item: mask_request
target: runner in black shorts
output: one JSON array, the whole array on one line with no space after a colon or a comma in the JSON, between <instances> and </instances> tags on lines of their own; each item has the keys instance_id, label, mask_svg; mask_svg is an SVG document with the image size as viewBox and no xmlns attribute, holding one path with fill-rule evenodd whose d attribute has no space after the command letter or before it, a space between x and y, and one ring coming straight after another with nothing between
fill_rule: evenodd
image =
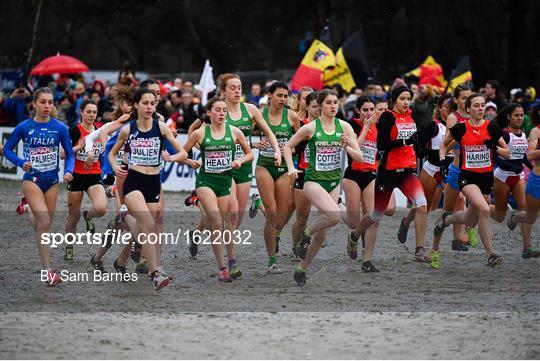
<instances>
[{"instance_id":1,"label":"runner in black shorts","mask_svg":"<svg viewBox=\"0 0 540 361\"><path fill-rule=\"evenodd\" d=\"M434 236L441 236L445 228L451 224L467 224L472 227L478 224L479 233L488 257L488 265L492 267L501 263L503 258L496 254L492 246L493 233L489 222L490 216L490 196L493 186L493 162L494 150L506 160L510 157L509 149L501 135L501 131L494 123L484 119L485 101L481 94L475 93L468 97L465 106L471 117L466 121L455 125L450 129L449 135L441 145L439 150L440 162L444 161L447 151L452 148L455 142L459 142L460 148L459 162L460 170L458 183L460 190L465 196L470 205L466 210L453 213L444 211L439 222L435 225ZM445 164L440 167L441 175L446 176L449 167Z\"/></svg>"}]
</instances>

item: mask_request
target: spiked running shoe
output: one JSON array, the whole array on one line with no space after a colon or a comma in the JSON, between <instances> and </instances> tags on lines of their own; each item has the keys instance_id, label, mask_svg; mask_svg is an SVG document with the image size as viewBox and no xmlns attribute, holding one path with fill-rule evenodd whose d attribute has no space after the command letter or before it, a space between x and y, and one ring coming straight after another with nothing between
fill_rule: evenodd
<instances>
[{"instance_id":1,"label":"spiked running shoe","mask_svg":"<svg viewBox=\"0 0 540 361\"><path fill-rule=\"evenodd\" d=\"M113 268L117 271L115 272L123 274L127 273L126 266L120 266L118 263L118 259L116 259L113 264Z\"/></svg>"},{"instance_id":2,"label":"spiked running shoe","mask_svg":"<svg viewBox=\"0 0 540 361\"><path fill-rule=\"evenodd\" d=\"M362 263L362 267L361 268L362 272L367 273L377 273L381 271L375 267L372 263L371 261L366 261Z\"/></svg>"},{"instance_id":3,"label":"spiked running shoe","mask_svg":"<svg viewBox=\"0 0 540 361\"><path fill-rule=\"evenodd\" d=\"M87 219L88 211L83 211L83 218L85 222L85 227L87 232L89 232L93 234L95 233L95 227L94 223L92 219Z\"/></svg>"},{"instance_id":4,"label":"spiked running shoe","mask_svg":"<svg viewBox=\"0 0 540 361\"><path fill-rule=\"evenodd\" d=\"M431 250L430 257L431 255L431 260L430 264L431 268L435 269L439 269L440 267L440 253L439 251Z\"/></svg>"},{"instance_id":5,"label":"spiked running shoe","mask_svg":"<svg viewBox=\"0 0 540 361\"><path fill-rule=\"evenodd\" d=\"M425 255L425 249L422 247L417 247L414 254L414 261L423 263L426 262L430 262L431 260L430 258Z\"/></svg>"},{"instance_id":6,"label":"spiked running shoe","mask_svg":"<svg viewBox=\"0 0 540 361\"><path fill-rule=\"evenodd\" d=\"M196 206L198 202L198 198L197 194L195 190L193 190L189 196L185 198L185 205L189 207L190 206Z\"/></svg>"},{"instance_id":7,"label":"spiked running shoe","mask_svg":"<svg viewBox=\"0 0 540 361\"><path fill-rule=\"evenodd\" d=\"M467 233L469 238L469 245L474 248L478 246L478 232L476 228L474 227L472 227L467 229Z\"/></svg>"},{"instance_id":8,"label":"spiked running shoe","mask_svg":"<svg viewBox=\"0 0 540 361\"><path fill-rule=\"evenodd\" d=\"M406 218L402 218L398 231L397 236L398 240L401 244L405 244L406 243L409 227L409 225L406 225L404 221L406 220Z\"/></svg>"},{"instance_id":9,"label":"spiked running shoe","mask_svg":"<svg viewBox=\"0 0 540 361\"><path fill-rule=\"evenodd\" d=\"M16 213L19 215L23 215L27 211L28 207L28 203L25 197L21 197L21 202L17 205L16 209Z\"/></svg>"},{"instance_id":10,"label":"spiked running shoe","mask_svg":"<svg viewBox=\"0 0 540 361\"><path fill-rule=\"evenodd\" d=\"M302 234L302 236L296 247L296 253L301 259L305 259L309 245L310 245L311 237L306 233L305 229Z\"/></svg>"},{"instance_id":11,"label":"spiked running shoe","mask_svg":"<svg viewBox=\"0 0 540 361\"><path fill-rule=\"evenodd\" d=\"M135 269L135 272L139 274L148 274L149 270L149 265L147 260L145 259L144 259L138 263Z\"/></svg>"},{"instance_id":12,"label":"spiked running shoe","mask_svg":"<svg viewBox=\"0 0 540 361\"><path fill-rule=\"evenodd\" d=\"M522 256L523 259L537 258L540 257L540 249L537 248L531 245L531 246L528 247L527 250L523 251Z\"/></svg>"},{"instance_id":13,"label":"spiked running shoe","mask_svg":"<svg viewBox=\"0 0 540 361\"><path fill-rule=\"evenodd\" d=\"M164 271L158 269L152 273L152 283L153 281L155 291L158 291L163 288L170 284L171 280L172 282L172 277L168 276Z\"/></svg>"},{"instance_id":14,"label":"spiked running shoe","mask_svg":"<svg viewBox=\"0 0 540 361\"><path fill-rule=\"evenodd\" d=\"M502 257L497 255L495 253L491 255L490 255L488 259L488 266L493 267L494 267L502 263L503 259Z\"/></svg>"},{"instance_id":15,"label":"spiked running shoe","mask_svg":"<svg viewBox=\"0 0 540 361\"><path fill-rule=\"evenodd\" d=\"M242 276L242 272L239 267L235 263L229 270L229 274L232 279L238 279Z\"/></svg>"},{"instance_id":16,"label":"spiked running shoe","mask_svg":"<svg viewBox=\"0 0 540 361\"><path fill-rule=\"evenodd\" d=\"M102 273L106 273L106 270L104 269L103 262L101 259L99 261L95 260L95 254L91 256L90 262L94 269L99 271Z\"/></svg>"},{"instance_id":17,"label":"spiked running shoe","mask_svg":"<svg viewBox=\"0 0 540 361\"><path fill-rule=\"evenodd\" d=\"M74 258L74 251L73 246L66 246L64 256L64 260L68 262L72 262Z\"/></svg>"},{"instance_id":18,"label":"spiked running shoe","mask_svg":"<svg viewBox=\"0 0 540 361\"><path fill-rule=\"evenodd\" d=\"M355 241L354 238L354 232L350 231L348 235L347 249L347 253L350 259L355 260L358 258L358 253L357 249L358 243L358 239L357 237Z\"/></svg>"},{"instance_id":19,"label":"spiked running shoe","mask_svg":"<svg viewBox=\"0 0 540 361\"><path fill-rule=\"evenodd\" d=\"M509 230L514 231L516 229L517 225L513 221L514 216L517 214L517 211L513 211L507 223L507 226Z\"/></svg>"},{"instance_id":20,"label":"spiked running shoe","mask_svg":"<svg viewBox=\"0 0 540 361\"><path fill-rule=\"evenodd\" d=\"M53 287L62 281L61 277L53 270L52 269L48 269L47 272L47 278L45 282L46 282L47 286L52 287Z\"/></svg>"},{"instance_id":21,"label":"spiked running shoe","mask_svg":"<svg viewBox=\"0 0 540 361\"><path fill-rule=\"evenodd\" d=\"M448 225L445 224L445 221L448 216L452 214L450 213L452 212L444 211L443 212L440 219L436 224L434 228L434 236L441 236L444 231L444 230Z\"/></svg>"},{"instance_id":22,"label":"spiked running shoe","mask_svg":"<svg viewBox=\"0 0 540 361\"><path fill-rule=\"evenodd\" d=\"M219 281L228 282L233 282L233 280L230 276L229 271L225 268L221 270L220 269L219 276Z\"/></svg>"},{"instance_id":23,"label":"spiked running shoe","mask_svg":"<svg viewBox=\"0 0 540 361\"><path fill-rule=\"evenodd\" d=\"M249 216L250 218L254 218L257 214L260 207L260 205L262 202L258 193L256 193L251 196L251 204L249 210Z\"/></svg>"},{"instance_id":24,"label":"spiked running shoe","mask_svg":"<svg viewBox=\"0 0 540 361\"><path fill-rule=\"evenodd\" d=\"M455 239L452 241L451 248L454 251L466 252L470 249L467 246L462 243L460 239Z\"/></svg>"},{"instance_id":25,"label":"spiked running shoe","mask_svg":"<svg viewBox=\"0 0 540 361\"><path fill-rule=\"evenodd\" d=\"M306 276L305 271L300 269L300 267L297 267L295 270L294 276L293 277L296 282L297 286L298 286L302 287L306 285Z\"/></svg>"},{"instance_id":26,"label":"spiked running shoe","mask_svg":"<svg viewBox=\"0 0 540 361\"><path fill-rule=\"evenodd\" d=\"M280 274L284 273L282 271L277 264L278 263L275 263L267 267L267 274Z\"/></svg>"}]
</instances>

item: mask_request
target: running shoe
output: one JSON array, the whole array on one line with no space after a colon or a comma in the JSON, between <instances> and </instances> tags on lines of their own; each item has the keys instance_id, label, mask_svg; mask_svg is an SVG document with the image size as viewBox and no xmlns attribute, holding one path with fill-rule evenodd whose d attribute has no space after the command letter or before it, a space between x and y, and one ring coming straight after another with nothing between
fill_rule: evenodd
<instances>
[{"instance_id":1,"label":"running shoe","mask_svg":"<svg viewBox=\"0 0 540 361\"><path fill-rule=\"evenodd\" d=\"M144 259L138 263L135 269L135 272L139 274L148 274L149 270L149 265L147 260L145 259Z\"/></svg>"},{"instance_id":2,"label":"running shoe","mask_svg":"<svg viewBox=\"0 0 540 361\"><path fill-rule=\"evenodd\" d=\"M113 268L117 271L115 272L123 274L127 273L126 267L124 266L120 266L118 263L118 259L116 259L113 264Z\"/></svg>"},{"instance_id":3,"label":"running shoe","mask_svg":"<svg viewBox=\"0 0 540 361\"><path fill-rule=\"evenodd\" d=\"M452 241L451 248L454 251L466 252L470 249L465 245L458 239L455 239Z\"/></svg>"},{"instance_id":4,"label":"running shoe","mask_svg":"<svg viewBox=\"0 0 540 361\"><path fill-rule=\"evenodd\" d=\"M194 231L192 230L188 232L189 242L189 246L190 258L194 260L195 260L198 253L198 243L194 241L193 237Z\"/></svg>"},{"instance_id":5,"label":"running shoe","mask_svg":"<svg viewBox=\"0 0 540 361\"><path fill-rule=\"evenodd\" d=\"M306 276L305 271L300 269L300 267L296 267L294 275L294 277L293 277L296 282L297 286L299 286L301 287L306 285Z\"/></svg>"},{"instance_id":6,"label":"running shoe","mask_svg":"<svg viewBox=\"0 0 540 361\"><path fill-rule=\"evenodd\" d=\"M281 241L280 235L276 235L275 241L276 241L275 252L276 256L279 252L279 245Z\"/></svg>"},{"instance_id":7,"label":"running shoe","mask_svg":"<svg viewBox=\"0 0 540 361\"><path fill-rule=\"evenodd\" d=\"M16 213L19 215L21 215L25 214L28 208L28 203L25 197L21 197L21 202L17 205L16 209Z\"/></svg>"},{"instance_id":8,"label":"running shoe","mask_svg":"<svg viewBox=\"0 0 540 361\"><path fill-rule=\"evenodd\" d=\"M47 286L52 287L53 287L62 281L61 277L53 270L52 269L48 269L47 272L47 278L45 282L47 283Z\"/></svg>"},{"instance_id":9,"label":"running shoe","mask_svg":"<svg viewBox=\"0 0 540 361\"><path fill-rule=\"evenodd\" d=\"M138 242L137 241L133 241L131 244L130 253L130 257L134 262L139 263L140 263L142 249L142 245Z\"/></svg>"},{"instance_id":10,"label":"running shoe","mask_svg":"<svg viewBox=\"0 0 540 361\"><path fill-rule=\"evenodd\" d=\"M409 227L410 226L404 223L406 222L403 222L407 219L405 217L401 220L397 235L398 240L401 244L405 244L406 243Z\"/></svg>"},{"instance_id":11,"label":"running shoe","mask_svg":"<svg viewBox=\"0 0 540 361\"><path fill-rule=\"evenodd\" d=\"M502 257L495 254L493 254L489 256L488 261L488 266L493 267L494 267L502 263L503 259Z\"/></svg>"},{"instance_id":12,"label":"running shoe","mask_svg":"<svg viewBox=\"0 0 540 361\"><path fill-rule=\"evenodd\" d=\"M422 247L416 247L416 249L414 255L414 261L419 262L429 262L432 260L427 256L425 254L425 249Z\"/></svg>"},{"instance_id":13,"label":"running shoe","mask_svg":"<svg viewBox=\"0 0 540 361\"><path fill-rule=\"evenodd\" d=\"M251 197L251 204L249 210L249 216L250 218L254 218L257 214L260 206L262 202L258 193L254 193Z\"/></svg>"},{"instance_id":14,"label":"running shoe","mask_svg":"<svg viewBox=\"0 0 540 361\"><path fill-rule=\"evenodd\" d=\"M230 277L229 272L225 267L224 269L220 270L219 275L219 281L228 282L233 282L233 279Z\"/></svg>"},{"instance_id":15,"label":"running shoe","mask_svg":"<svg viewBox=\"0 0 540 361\"><path fill-rule=\"evenodd\" d=\"M107 198L114 198L115 196L115 194L114 193L117 188L117 185L116 184L106 187L105 193Z\"/></svg>"},{"instance_id":16,"label":"running shoe","mask_svg":"<svg viewBox=\"0 0 540 361\"><path fill-rule=\"evenodd\" d=\"M290 261L293 262L300 262L301 260L296 253L296 250L294 249L292 249L290 255Z\"/></svg>"},{"instance_id":17,"label":"running shoe","mask_svg":"<svg viewBox=\"0 0 540 361\"><path fill-rule=\"evenodd\" d=\"M474 227L472 227L467 229L467 233L469 238L469 245L474 248L478 246L478 233L476 228Z\"/></svg>"},{"instance_id":18,"label":"running shoe","mask_svg":"<svg viewBox=\"0 0 540 361\"><path fill-rule=\"evenodd\" d=\"M95 227L94 223L92 219L87 219L88 211L84 210L86 211L83 211L83 218L85 222L86 231L91 233L92 234L96 233L95 232Z\"/></svg>"},{"instance_id":19,"label":"running shoe","mask_svg":"<svg viewBox=\"0 0 540 361\"><path fill-rule=\"evenodd\" d=\"M438 269L440 268L440 253L439 251L431 250L430 257L431 255L431 260L430 264L431 268Z\"/></svg>"},{"instance_id":20,"label":"running shoe","mask_svg":"<svg viewBox=\"0 0 540 361\"><path fill-rule=\"evenodd\" d=\"M513 211L507 223L507 228L508 226L509 230L514 231L518 225L513 222L514 215L515 216L517 213L517 211Z\"/></svg>"},{"instance_id":21,"label":"running shoe","mask_svg":"<svg viewBox=\"0 0 540 361\"><path fill-rule=\"evenodd\" d=\"M306 233L305 229L302 234L302 236L296 247L296 253L301 259L305 259L309 245L310 245L311 237Z\"/></svg>"},{"instance_id":22,"label":"running shoe","mask_svg":"<svg viewBox=\"0 0 540 361\"><path fill-rule=\"evenodd\" d=\"M540 257L540 249L537 248L531 245L531 246L528 247L527 250L523 251L522 256L523 259L537 258Z\"/></svg>"},{"instance_id":23,"label":"running shoe","mask_svg":"<svg viewBox=\"0 0 540 361\"><path fill-rule=\"evenodd\" d=\"M232 279L237 279L241 277L242 276L242 272L239 267L238 267L236 263L229 269L229 274Z\"/></svg>"},{"instance_id":24,"label":"running shoe","mask_svg":"<svg viewBox=\"0 0 540 361\"><path fill-rule=\"evenodd\" d=\"M197 205L198 201L198 197L196 192L194 189L189 196L185 198L185 205L189 207L189 206L193 206Z\"/></svg>"},{"instance_id":25,"label":"running shoe","mask_svg":"<svg viewBox=\"0 0 540 361\"><path fill-rule=\"evenodd\" d=\"M171 280L172 282L172 277L168 276L164 271L158 269L152 273L152 283L153 281L155 291L158 291L164 287L165 287L170 284Z\"/></svg>"},{"instance_id":26,"label":"running shoe","mask_svg":"<svg viewBox=\"0 0 540 361\"><path fill-rule=\"evenodd\" d=\"M277 264L278 263L275 263L267 267L267 274L280 274L284 273L282 271Z\"/></svg>"},{"instance_id":27,"label":"running shoe","mask_svg":"<svg viewBox=\"0 0 540 361\"><path fill-rule=\"evenodd\" d=\"M381 271L375 267L372 263L371 261L366 261L362 263L362 267L361 268L362 272L367 273L377 273Z\"/></svg>"},{"instance_id":28,"label":"running shoe","mask_svg":"<svg viewBox=\"0 0 540 361\"><path fill-rule=\"evenodd\" d=\"M74 251L73 246L66 246L64 256L64 260L68 262L72 262L74 258Z\"/></svg>"},{"instance_id":29,"label":"running shoe","mask_svg":"<svg viewBox=\"0 0 540 361\"><path fill-rule=\"evenodd\" d=\"M104 269L103 262L101 259L98 261L95 260L95 254L91 256L90 262L94 269L99 271L102 273L106 273L106 270Z\"/></svg>"},{"instance_id":30,"label":"running shoe","mask_svg":"<svg viewBox=\"0 0 540 361\"><path fill-rule=\"evenodd\" d=\"M350 231L348 235L347 250L348 255L350 259L355 260L358 258L358 254L357 250L358 242L357 243L358 238L357 237L355 241L354 238L354 232Z\"/></svg>"},{"instance_id":31,"label":"running shoe","mask_svg":"<svg viewBox=\"0 0 540 361\"><path fill-rule=\"evenodd\" d=\"M446 217L452 214L450 213L452 212L444 211L443 211L440 219L436 224L434 228L434 236L441 236L444 231L444 230L448 225L445 224Z\"/></svg>"}]
</instances>

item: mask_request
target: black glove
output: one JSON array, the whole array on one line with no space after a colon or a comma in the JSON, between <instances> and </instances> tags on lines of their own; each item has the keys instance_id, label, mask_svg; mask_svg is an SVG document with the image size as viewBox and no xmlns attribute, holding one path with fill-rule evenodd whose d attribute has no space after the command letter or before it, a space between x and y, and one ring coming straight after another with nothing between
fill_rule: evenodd
<instances>
[{"instance_id":1,"label":"black glove","mask_svg":"<svg viewBox=\"0 0 540 361\"><path fill-rule=\"evenodd\" d=\"M408 139L405 140L405 145L411 145L415 144L416 145L420 145L420 136L418 132L413 133Z\"/></svg>"},{"instance_id":2,"label":"black glove","mask_svg":"<svg viewBox=\"0 0 540 361\"><path fill-rule=\"evenodd\" d=\"M444 180L448 175L449 168L449 164L445 161L447 160L442 160L440 161L439 172Z\"/></svg>"}]
</instances>

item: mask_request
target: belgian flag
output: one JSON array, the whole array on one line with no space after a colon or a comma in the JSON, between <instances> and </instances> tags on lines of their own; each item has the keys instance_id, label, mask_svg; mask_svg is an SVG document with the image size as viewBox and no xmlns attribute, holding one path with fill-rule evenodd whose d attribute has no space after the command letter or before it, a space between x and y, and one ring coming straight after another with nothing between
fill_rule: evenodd
<instances>
[{"instance_id":1,"label":"belgian flag","mask_svg":"<svg viewBox=\"0 0 540 361\"><path fill-rule=\"evenodd\" d=\"M364 82L367 78L372 77L373 73L369 64L367 51L362 30L356 32L348 38L338 50L336 54L336 63L334 67L329 69L324 72L324 84L330 86L339 83L348 92L354 87Z\"/></svg>"},{"instance_id":2,"label":"belgian flag","mask_svg":"<svg viewBox=\"0 0 540 361\"><path fill-rule=\"evenodd\" d=\"M299 90L301 87L306 86L319 90L323 88L323 74L324 70L335 65L335 56L331 40L329 27L325 26L319 38L320 39L315 39L306 53L291 82L291 90Z\"/></svg>"},{"instance_id":3,"label":"belgian flag","mask_svg":"<svg viewBox=\"0 0 540 361\"><path fill-rule=\"evenodd\" d=\"M447 83L444 77L443 72L441 65L437 63L433 56L428 55L422 64L418 67L405 74L405 77L413 76L419 78L419 84L426 84L434 86L440 89L440 91L443 91L447 85Z\"/></svg>"},{"instance_id":4,"label":"belgian flag","mask_svg":"<svg viewBox=\"0 0 540 361\"><path fill-rule=\"evenodd\" d=\"M456 67L452 70L448 87L447 88L447 92L452 92L454 88L458 85L472 80L472 75L469 58L468 56L464 56L460 61Z\"/></svg>"}]
</instances>

